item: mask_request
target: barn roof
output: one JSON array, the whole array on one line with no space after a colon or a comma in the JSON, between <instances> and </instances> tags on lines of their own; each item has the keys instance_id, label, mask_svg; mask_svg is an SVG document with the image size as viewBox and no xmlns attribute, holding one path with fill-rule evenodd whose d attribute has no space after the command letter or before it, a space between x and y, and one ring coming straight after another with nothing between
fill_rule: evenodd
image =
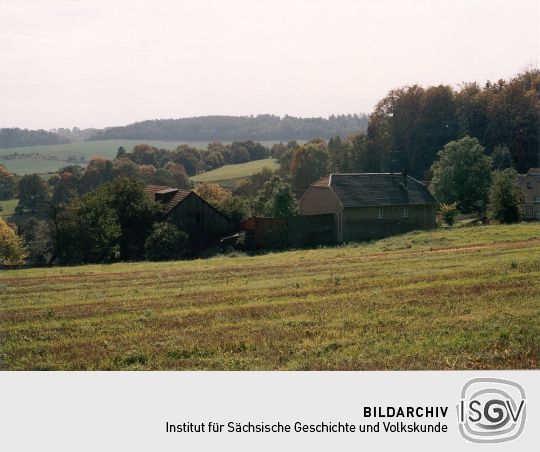
<instances>
[{"instance_id":1,"label":"barn roof","mask_svg":"<svg viewBox=\"0 0 540 452\"><path fill-rule=\"evenodd\" d=\"M162 203L166 208L166 214L172 210L186 198L192 191L181 190L181 189L166 186L156 185L149 185L145 187L145 192L156 202Z\"/></svg>"},{"instance_id":2,"label":"barn roof","mask_svg":"<svg viewBox=\"0 0 540 452\"><path fill-rule=\"evenodd\" d=\"M405 176L400 173L359 173L343 174L339 173L329 175L312 184L311 187L329 188L333 191L344 207L375 206L413 204L430 204L435 202L425 185L410 176ZM402 183L406 179L406 186Z\"/></svg>"}]
</instances>

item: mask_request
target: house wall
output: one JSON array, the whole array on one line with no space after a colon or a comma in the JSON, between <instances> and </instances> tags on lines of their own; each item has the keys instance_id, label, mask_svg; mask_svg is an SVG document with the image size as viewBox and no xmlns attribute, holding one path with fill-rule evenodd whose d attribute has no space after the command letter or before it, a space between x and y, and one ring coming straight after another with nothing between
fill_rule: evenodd
<instances>
[{"instance_id":1,"label":"house wall","mask_svg":"<svg viewBox=\"0 0 540 452\"><path fill-rule=\"evenodd\" d=\"M527 174L521 184L521 188L524 196L524 201L521 205L521 213L524 219L540 219L540 176L531 174Z\"/></svg>"},{"instance_id":2,"label":"house wall","mask_svg":"<svg viewBox=\"0 0 540 452\"><path fill-rule=\"evenodd\" d=\"M336 237L338 242L342 242L341 220L342 206L334 193L327 187L310 187L308 190L300 200L299 213L300 216L309 215L334 214L335 223Z\"/></svg>"},{"instance_id":3,"label":"house wall","mask_svg":"<svg viewBox=\"0 0 540 452\"><path fill-rule=\"evenodd\" d=\"M436 208L434 204L427 204L423 205L393 206L345 208L342 215L342 241L346 242L351 241L357 241L377 239L417 229L433 229L436 225ZM378 218L379 208L382 208L383 218ZM404 208L408 208L408 217L404 218Z\"/></svg>"},{"instance_id":4,"label":"house wall","mask_svg":"<svg viewBox=\"0 0 540 452\"><path fill-rule=\"evenodd\" d=\"M300 202L299 215L312 215L327 214L331 213L336 214L341 211L341 205L334 194L329 188L319 187L311 187L303 196Z\"/></svg>"},{"instance_id":5,"label":"house wall","mask_svg":"<svg viewBox=\"0 0 540 452\"><path fill-rule=\"evenodd\" d=\"M237 225L230 220L196 195L192 193L181 202L168 216L167 220L186 232L189 236L191 242L196 245L210 242L218 238L238 230Z\"/></svg>"}]
</instances>

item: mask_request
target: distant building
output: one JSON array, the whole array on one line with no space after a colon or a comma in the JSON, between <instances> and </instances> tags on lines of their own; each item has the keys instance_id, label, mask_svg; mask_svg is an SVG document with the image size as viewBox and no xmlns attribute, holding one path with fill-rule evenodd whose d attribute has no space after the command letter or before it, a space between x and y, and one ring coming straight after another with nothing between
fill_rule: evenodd
<instances>
[{"instance_id":1,"label":"distant building","mask_svg":"<svg viewBox=\"0 0 540 452\"><path fill-rule=\"evenodd\" d=\"M523 193L523 201L520 207L522 218L526 220L540 219L540 168L532 168L525 174L518 174L518 183L520 186Z\"/></svg>"},{"instance_id":2,"label":"distant building","mask_svg":"<svg viewBox=\"0 0 540 452\"><path fill-rule=\"evenodd\" d=\"M231 220L203 199L193 191L188 191L170 187L154 185L150 185L145 188L145 192L155 201L165 206L165 214L166 220L174 224L180 229L187 233L193 246L197 248L215 243L219 239L230 234L238 229L238 225Z\"/></svg>"},{"instance_id":3,"label":"distant building","mask_svg":"<svg viewBox=\"0 0 540 452\"><path fill-rule=\"evenodd\" d=\"M300 200L300 215L315 215L331 213L335 215L338 242L343 242L376 239L417 229L430 229L436 226L436 202L425 186L425 185L404 173L377 173L331 174L312 184Z\"/></svg>"}]
</instances>

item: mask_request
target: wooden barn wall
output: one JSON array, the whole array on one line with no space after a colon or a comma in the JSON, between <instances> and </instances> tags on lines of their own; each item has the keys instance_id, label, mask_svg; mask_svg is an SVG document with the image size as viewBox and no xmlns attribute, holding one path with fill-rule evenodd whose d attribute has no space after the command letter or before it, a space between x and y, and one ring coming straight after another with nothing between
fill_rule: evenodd
<instances>
[{"instance_id":1,"label":"wooden barn wall","mask_svg":"<svg viewBox=\"0 0 540 452\"><path fill-rule=\"evenodd\" d=\"M288 218L288 246L297 247L323 245L336 243L337 239L337 230L335 216L334 214L323 214L319 215L306 215Z\"/></svg>"},{"instance_id":2,"label":"wooden barn wall","mask_svg":"<svg viewBox=\"0 0 540 452\"><path fill-rule=\"evenodd\" d=\"M348 208L344 209L343 214L342 239L344 242L370 240L382 238L418 229L431 229L435 227L435 215L436 217L435 205L410 205L408 206L383 206L383 218L379 220L378 215L379 207L368 207ZM404 219L403 214L404 207L408 208L408 217Z\"/></svg>"},{"instance_id":3,"label":"wooden barn wall","mask_svg":"<svg viewBox=\"0 0 540 452\"><path fill-rule=\"evenodd\" d=\"M231 221L197 196L190 195L171 212L168 220L184 231L188 234L191 242L197 244L208 242L237 230L236 224Z\"/></svg>"},{"instance_id":4,"label":"wooden barn wall","mask_svg":"<svg viewBox=\"0 0 540 452\"><path fill-rule=\"evenodd\" d=\"M312 246L335 243L336 241L336 227L335 216L332 214L325 214L321 215L315 215L284 218L252 218L243 223L242 227L246 232L246 244L249 249L295 247Z\"/></svg>"},{"instance_id":5,"label":"wooden barn wall","mask_svg":"<svg viewBox=\"0 0 540 452\"><path fill-rule=\"evenodd\" d=\"M246 246L250 249L273 248L279 248L287 246L287 218L273 218L253 217L242 224L242 229L246 230Z\"/></svg>"}]
</instances>

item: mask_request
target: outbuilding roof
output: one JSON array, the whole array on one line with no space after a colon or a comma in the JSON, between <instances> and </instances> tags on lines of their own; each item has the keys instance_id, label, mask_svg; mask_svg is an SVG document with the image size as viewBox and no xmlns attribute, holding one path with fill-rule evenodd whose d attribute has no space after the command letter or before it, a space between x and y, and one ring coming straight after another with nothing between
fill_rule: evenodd
<instances>
[{"instance_id":1,"label":"outbuilding roof","mask_svg":"<svg viewBox=\"0 0 540 452\"><path fill-rule=\"evenodd\" d=\"M192 191L181 190L181 189L166 186L156 185L149 185L145 187L145 191L155 202L159 202L163 204L166 209L166 214L172 210L186 198Z\"/></svg>"},{"instance_id":2,"label":"outbuilding roof","mask_svg":"<svg viewBox=\"0 0 540 452\"><path fill-rule=\"evenodd\" d=\"M353 173L345 174L339 173L329 175L313 183L310 187L317 188L330 188L335 194L344 207L374 206L416 204L431 204L436 202L424 184L411 177L401 173Z\"/></svg>"}]
</instances>

